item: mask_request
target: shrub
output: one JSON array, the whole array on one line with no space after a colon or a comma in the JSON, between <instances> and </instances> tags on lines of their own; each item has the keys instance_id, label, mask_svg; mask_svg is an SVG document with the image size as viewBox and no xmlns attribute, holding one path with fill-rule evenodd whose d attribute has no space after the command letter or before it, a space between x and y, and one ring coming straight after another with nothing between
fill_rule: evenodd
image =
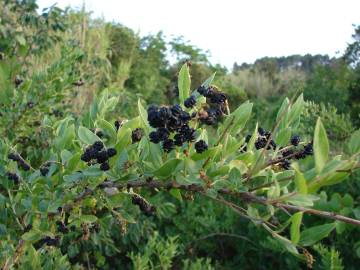
<instances>
[{"instance_id":1,"label":"shrub","mask_svg":"<svg viewBox=\"0 0 360 270\"><path fill-rule=\"evenodd\" d=\"M176 240L172 236L156 241L157 234L148 239L149 247L135 248L142 236L154 231L150 220L155 218L164 219L172 210L165 197L156 195L168 193L180 201L193 196L201 196L227 207L268 234L273 243L269 248L279 252L286 251L309 265L313 263L310 247L330 234L340 221L358 225L360 222L352 218L313 208L322 187L342 183L359 165L360 142L359 131L352 134L349 142L350 156L346 159L338 156L330 159L328 137L320 118L317 119L312 140L294 139L293 130L297 127L304 104L302 95L283 102L271 131L266 130L257 125L250 134L243 134L244 127L251 119L252 103L246 101L230 113L226 94L212 84L213 75L194 91L190 91L191 84L188 65L184 64L179 72L178 83L180 105L143 107L142 102L138 101L138 116L115 126L112 114L119 98L104 90L83 117L74 117L65 112L62 119L42 122L49 134L47 147L43 147L36 163L21 155L11 139L2 139L0 146L0 214L1 218L0 231L0 262L4 270L12 267L27 268L63 269L89 267L112 269L131 263L137 267L152 267L158 265L165 269L170 268L176 260L177 248ZM307 214L328 218L328 221L304 228L301 223ZM133 252L121 258L123 244L134 245ZM194 107L186 108L183 104L192 95L196 102ZM193 262L193 269L198 269L199 258ZM125 232L128 227L132 227L130 235ZM184 267L190 267L188 261L183 261ZM302 159L310 161L303 164Z\"/></svg>"}]
</instances>

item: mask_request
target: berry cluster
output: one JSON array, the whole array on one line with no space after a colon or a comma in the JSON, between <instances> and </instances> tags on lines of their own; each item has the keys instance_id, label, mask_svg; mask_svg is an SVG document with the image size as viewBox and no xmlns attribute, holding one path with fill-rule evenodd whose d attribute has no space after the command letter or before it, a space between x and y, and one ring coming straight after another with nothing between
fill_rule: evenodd
<instances>
[{"instance_id":1,"label":"berry cluster","mask_svg":"<svg viewBox=\"0 0 360 270\"><path fill-rule=\"evenodd\" d=\"M151 216L154 215L155 211L156 211L156 207L152 205L143 198L140 196L136 194L135 193L132 197L132 202L134 205L138 205L140 210L147 216Z\"/></svg>"},{"instance_id":2,"label":"berry cluster","mask_svg":"<svg viewBox=\"0 0 360 270\"><path fill-rule=\"evenodd\" d=\"M256 149L258 150L264 148L269 140L270 139L270 141L268 145L267 150L273 149L274 150L275 150L277 145L276 144L274 140L269 138L271 137L271 132L265 130L261 127L259 127L257 131L257 138L254 144ZM245 137L245 143L248 144L251 138L251 136L250 134ZM244 145L241 148L242 153L247 151L247 147L248 146Z\"/></svg>"},{"instance_id":3,"label":"berry cluster","mask_svg":"<svg viewBox=\"0 0 360 270\"><path fill-rule=\"evenodd\" d=\"M182 146L186 142L193 142L195 139L195 131L192 127L191 129L188 124L192 117L185 111L178 104L173 106L168 107L164 106L162 107L158 107L153 105L148 108L148 122L152 127L158 129L149 134L150 141L156 144L162 142L162 146L165 152L169 152L175 148L175 146ZM172 140L170 137L171 133L175 133Z\"/></svg>"},{"instance_id":4,"label":"berry cluster","mask_svg":"<svg viewBox=\"0 0 360 270\"><path fill-rule=\"evenodd\" d=\"M211 86L208 88L203 87L205 86L201 86L197 89L197 93L198 92L205 97L209 107L199 113L199 118L202 123L208 125L215 125L222 117L226 112L226 106L227 98L225 94L221 92L217 89L215 87Z\"/></svg>"},{"instance_id":5,"label":"berry cluster","mask_svg":"<svg viewBox=\"0 0 360 270\"><path fill-rule=\"evenodd\" d=\"M300 137L297 135L293 135L290 140L291 147L283 148L281 146L280 150L282 158L281 157L282 161L278 164L285 170L290 169L290 161L291 159L300 160L305 158L308 156L313 154L313 142L310 142L304 145L303 145L301 149L296 149L297 145L298 147L300 143Z\"/></svg>"},{"instance_id":6,"label":"berry cluster","mask_svg":"<svg viewBox=\"0 0 360 270\"><path fill-rule=\"evenodd\" d=\"M14 161L17 162L18 166L21 168L25 171L29 171L30 170L30 166L19 154L15 153L9 153L8 158L9 159Z\"/></svg>"},{"instance_id":7,"label":"berry cluster","mask_svg":"<svg viewBox=\"0 0 360 270\"><path fill-rule=\"evenodd\" d=\"M143 130L140 128L136 128L136 129L132 131L132 136L131 134L132 142L132 143L136 143L140 141L143 135Z\"/></svg>"},{"instance_id":8,"label":"berry cluster","mask_svg":"<svg viewBox=\"0 0 360 270\"><path fill-rule=\"evenodd\" d=\"M15 173L7 172L6 175L7 178L12 181L16 184L18 184L20 179L18 175Z\"/></svg>"},{"instance_id":9,"label":"berry cluster","mask_svg":"<svg viewBox=\"0 0 360 270\"><path fill-rule=\"evenodd\" d=\"M116 153L117 153L115 148L111 148L105 149L103 142L97 140L94 144L86 148L84 153L82 154L81 159L82 160L89 163L87 164L89 165L93 165L91 164L97 163L101 164L100 167L101 170L106 171L110 169L109 162L108 164L108 159L116 155ZM96 162L92 162L90 161L95 161L96 159Z\"/></svg>"}]
</instances>

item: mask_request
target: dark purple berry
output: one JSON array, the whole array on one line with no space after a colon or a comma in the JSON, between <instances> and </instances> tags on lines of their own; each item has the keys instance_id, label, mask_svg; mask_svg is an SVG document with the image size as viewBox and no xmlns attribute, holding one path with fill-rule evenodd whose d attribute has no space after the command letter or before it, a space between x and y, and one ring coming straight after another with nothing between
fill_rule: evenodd
<instances>
[{"instance_id":1,"label":"dark purple berry","mask_svg":"<svg viewBox=\"0 0 360 270\"><path fill-rule=\"evenodd\" d=\"M111 168L110 167L108 162L105 162L100 165L100 169L103 171L107 171Z\"/></svg>"},{"instance_id":2,"label":"dark purple berry","mask_svg":"<svg viewBox=\"0 0 360 270\"><path fill-rule=\"evenodd\" d=\"M290 141L293 146L297 146L298 145L300 141L300 137L298 135L294 135L292 136Z\"/></svg>"},{"instance_id":3,"label":"dark purple berry","mask_svg":"<svg viewBox=\"0 0 360 270\"><path fill-rule=\"evenodd\" d=\"M171 152L174 148L174 141L171 139L166 139L165 141L164 139L162 146L164 151L167 152Z\"/></svg>"},{"instance_id":4,"label":"dark purple berry","mask_svg":"<svg viewBox=\"0 0 360 270\"><path fill-rule=\"evenodd\" d=\"M281 162L280 165L284 170L289 170L291 168L291 164L289 160L285 160Z\"/></svg>"},{"instance_id":5,"label":"dark purple berry","mask_svg":"<svg viewBox=\"0 0 360 270\"><path fill-rule=\"evenodd\" d=\"M107 152L109 158L114 156L118 153L117 152L115 148L109 148L108 147Z\"/></svg>"},{"instance_id":6,"label":"dark purple berry","mask_svg":"<svg viewBox=\"0 0 360 270\"><path fill-rule=\"evenodd\" d=\"M157 131L152 131L149 135L149 137L150 141L156 144L157 144L161 141L160 138L160 137Z\"/></svg>"},{"instance_id":7,"label":"dark purple berry","mask_svg":"<svg viewBox=\"0 0 360 270\"><path fill-rule=\"evenodd\" d=\"M187 108L191 108L195 106L196 102L196 100L194 96L192 94L191 96L187 98L184 102L184 106Z\"/></svg>"},{"instance_id":8,"label":"dark purple berry","mask_svg":"<svg viewBox=\"0 0 360 270\"><path fill-rule=\"evenodd\" d=\"M15 173L7 172L6 175L7 178L12 181L16 184L20 183L19 182L19 176Z\"/></svg>"},{"instance_id":9,"label":"dark purple berry","mask_svg":"<svg viewBox=\"0 0 360 270\"><path fill-rule=\"evenodd\" d=\"M102 141L97 141L92 145L95 150L99 151L103 149L104 147L104 145Z\"/></svg>"},{"instance_id":10,"label":"dark purple berry","mask_svg":"<svg viewBox=\"0 0 360 270\"><path fill-rule=\"evenodd\" d=\"M208 148L208 146L204 140L199 140L199 141L195 143L195 149L197 153L201 153L207 150Z\"/></svg>"},{"instance_id":11,"label":"dark purple berry","mask_svg":"<svg viewBox=\"0 0 360 270\"><path fill-rule=\"evenodd\" d=\"M104 149L97 153L96 157L97 161L97 163L103 163L109 159L108 152Z\"/></svg>"}]
</instances>

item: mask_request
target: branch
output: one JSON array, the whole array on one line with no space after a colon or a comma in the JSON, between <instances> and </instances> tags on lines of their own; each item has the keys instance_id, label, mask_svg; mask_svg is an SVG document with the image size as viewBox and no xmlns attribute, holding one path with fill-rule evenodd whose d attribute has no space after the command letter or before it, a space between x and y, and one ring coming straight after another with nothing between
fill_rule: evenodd
<instances>
[{"instance_id":1,"label":"branch","mask_svg":"<svg viewBox=\"0 0 360 270\"><path fill-rule=\"evenodd\" d=\"M265 205L272 205L275 207L285 209L291 211L297 211L319 216L330 219L337 220L353 225L360 226L360 220L354 219L331 212L324 211L308 208L280 203L276 201L271 202L265 199L266 198L259 197L250 192L243 192L233 191L225 188L217 190L219 194L234 196L247 203L255 203ZM106 181L98 186L101 188L116 188L120 189L127 188L137 188L144 187L152 189L166 189L168 190L173 188L192 192L203 193L206 191L204 187L195 184L187 185L179 184L173 181L166 182L153 180L146 180L138 179L140 180L131 181L127 182L117 183ZM85 192L79 196L87 196L89 192ZM82 199L82 198L75 200L78 201Z\"/></svg>"}]
</instances>

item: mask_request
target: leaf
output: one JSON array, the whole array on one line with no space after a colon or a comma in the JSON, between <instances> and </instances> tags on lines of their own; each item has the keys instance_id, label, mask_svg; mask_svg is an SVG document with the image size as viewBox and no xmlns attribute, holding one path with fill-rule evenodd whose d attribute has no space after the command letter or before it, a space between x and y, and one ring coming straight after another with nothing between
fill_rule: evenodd
<instances>
[{"instance_id":1,"label":"leaf","mask_svg":"<svg viewBox=\"0 0 360 270\"><path fill-rule=\"evenodd\" d=\"M275 141L276 141L277 144L281 146L287 145L289 143L291 135L291 128L287 127L287 128L282 129L277 132Z\"/></svg>"},{"instance_id":2,"label":"leaf","mask_svg":"<svg viewBox=\"0 0 360 270\"><path fill-rule=\"evenodd\" d=\"M190 94L190 87L191 81L190 79L189 68L186 62L181 68L178 77L178 83L179 95L180 103L183 104L186 98L188 98Z\"/></svg>"},{"instance_id":3,"label":"leaf","mask_svg":"<svg viewBox=\"0 0 360 270\"><path fill-rule=\"evenodd\" d=\"M142 125L145 129L147 134L150 132L150 128L147 118L148 117L147 112L142 105L140 99L138 101L138 109L142 124Z\"/></svg>"},{"instance_id":4,"label":"leaf","mask_svg":"<svg viewBox=\"0 0 360 270\"><path fill-rule=\"evenodd\" d=\"M179 189L171 189L169 193L173 196L180 201L182 201L182 197L181 193Z\"/></svg>"},{"instance_id":5,"label":"leaf","mask_svg":"<svg viewBox=\"0 0 360 270\"><path fill-rule=\"evenodd\" d=\"M65 149L63 150L62 150L60 155L61 157L62 163L64 164L74 155L71 152Z\"/></svg>"},{"instance_id":6,"label":"leaf","mask_svg":"<svg viewBox=\"0 0 360 270\"><path fill-rule=\"evenodd\" d=\"M302 211L297 213L295 213L291 218L291 226L290 228L291 242L296 245L299 242L300 238L300 228L303 215Z\"/></svg>"},{"instance_id":7,"label":"leaf","mask_svg":"<svg viewBox=\"0 0 360 270\"><path fill-rule=\"evenodd\" d=\"M235 135L243 128L250 117L252 110L253 103L246 102L241 105L233 112L227 117L224 124L224 128L227 128L230 124L229 132L230 134Z\"/></svg>"},{"instance_id":8,"label":"leaf","mask_svg":"<svg viewBox=\"0 0 360 270\"><path fill-rule=\"evenodd\" d=\"M303 175L300 171L297 165L298 164L294 164L292 165L295 171L295 184L297 188L299 194L307 194L307 183Z\"/></svg>"},{"instance_id":9,"label":"leaf","mask_svg":"<svg viewBox=\"0 0 360 270\"><path fill-rule=\"evenodd\" d=\"M278 234L273 234L273 235L284 247L287 250L291 253L295 255L297 255L299 254L297 248L296 250L296 246L288 239Z\"/></svg>"},{"instance_id":10,"label":"leaf","mask_svg":"<svg viewBox=\"0 0 360 270\"><path fill-rule=\"evenodd\" d=\"M351 154L355 154L359 152L360 150L360 129L356 131L352 134L352 135L348 144L349 151Z\"/></svg>"},{"instance_id":11,"label":"leaf","mask_svg":"<svg viewBox=\"0 0 360 270\"><path fill-rule=\"evenodd\" d=\"M212 82L216 74L216 72L214 72L210 77L205 80L205 81L202 85L203 87L208 88Z\"/></svg>"},{"instance_id":12,"label":"leaf","mask_svg":"<svg viewBox=\"0 0 360 270\"><path fill-rule=\"evenodd\" d=\"M74 182L82 178L83 176L82 172L75 172L75 173L68 175L64 175L63 178L65 182Z\"/></svg>"},{"instance_id":13,"label":"leaf","mask_svg":"<svg viewBox=\"0 0 360 270\"><path fill-rule=\"evenodd\" d=\"M277 114L276 122L281 121L279 125L279 129L283 129L283 128L287 127L287 118L289 102L290 102L288 98L285 98Z\"/></svg>"},{"instance_id":14,"label":"leaf","mask_svg":"<svg viewBox=\"0 0 360 270\"><path fill-rule=\"evenodd\" d=\"M286 202L298 206L304 206L302 207L309 206L313 206L315 200L316 200L320 199L316 196L308 194L296 194L286 199Z\"/></svg>"},{"instance_id":15,"label":"leaf","mask_svg":"<svg viewBox=\"0 0 360 270\"><path fill-rule=\"evenodd\" d=\"M301 234L299 244L303 246L310 246L314 244L320 240L328 236L333 229L335 228L335 223L327 223L329 224L320 225L304 230Z\"/></svg>"},{"instance_id":16,"label":"leaf","mask_svg":"<svg viewBox=\"0 0 360 270\"><path fill-rule=\"evenodd\" d=\"M93 215L82 215L81 217L80 215L80 220L85 223L93 223L97 221L97 217Z\"/></svg>"},{"instance_id":17,"label":"leaf","mask_svg":"<svg viewBox=\"0 0 360 270\"><path fill-rule=\"evenodd\" d=\"M103 119L99 119L96 121L96 125L102 129L105 133L109 135L112 141L115 141L117 136L117 133L113 125L107 121Z\"/></svg>"},{"instance_id":18,"label":"leaf","mask_svg":"<svg viewBox=\"0 0 360 270\"><path fill-rule=\"evenodd\" d=\"M177 167L182 160L180 159L171 159L166 162L158 169L154 172L154 175L161 178L167 178L172 175L175 171Z\"/></svg>"},{"instance_id":19,"label":"leaf","mask_svg":"<svg viewBox=\"0 0 360 270\"><path fill-rule=\"evenodd\" d=\"M84 143L89 145L92 144L97 141L101 141L101 139L95 134L85 127L81 126L80 126L78 130L78 136L80 140Z\"/></svg>"},{"instance_id":20,"label":"leaf","mask_svg":"<svg viewBox=\"0 0 360 270\"><path fill-rule=\"evenodd\" d=\"M319 174L325 165L327 160L328 160L329 150L329 144L326 132L320 118L318 118L315 129L314 136L314 146L313 144L314 150L315 164L316 170Z\"/></svg>"},{"instance_id":21,"label":"leaf","mask_svg":"<svg viewBox=\"0 0 360 270\"><path fill-rule=\"evenodd\" d=\"M288 120L289 125L296 121L300 116L304 106L304 102L303 95L302 93L297 99L295 103L293 104L289 113Z\"/></svg>"},{"instance_id":22,"label":"leaf","mask_svg":"<svg viewBox=\"0 0 360 270\"><path fill-rule=\"evenodd\" d=\"M24 234L23 234L21 238L26 241L29 242L34 242L40 240L42 236L42 234L38 231L36 231L32 230L28 232Z\"/></svg>"}]
</instances>

